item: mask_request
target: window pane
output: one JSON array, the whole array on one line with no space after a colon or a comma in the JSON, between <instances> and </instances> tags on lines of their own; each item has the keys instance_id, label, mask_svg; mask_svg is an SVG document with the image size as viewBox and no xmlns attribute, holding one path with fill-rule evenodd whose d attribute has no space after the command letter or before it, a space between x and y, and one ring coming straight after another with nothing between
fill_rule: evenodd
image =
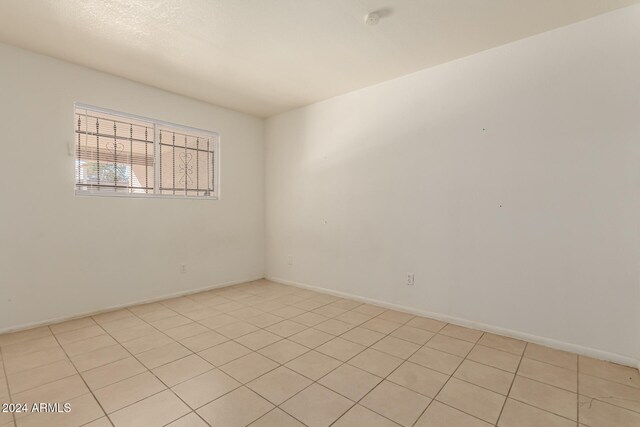
<instances>
[{"instance_id":1,"label":"window pane","mask_svg":"<svg viewBox=\"0 0 640 427\"><path fill-rule=\"evenodd\" d=\"M94 192L143 193L153 193L154 161L153 124L143 121L126 119L119 116L76 108L76 189Z\"/></svg>"},{"instance_id":2,"label":"window pane","mask_svg":"<svg viewBox=\"0 0 640 427\"><path fill-rule=\"evenodd\" d=\"M161 185L160 190L161 194L185 196L209 196L213 194L213 180L214 174L213 165L214 137L210 135L199 135L185 132L181 130L168 127L161 127L158 131L159 135L160 153L160 179Z\"/></svg>"},{"instance_id":3,"label":"window pane","mask_svg":"<svg viewBox=\"0 0 640 427\"><path fill-rule=\"evenodd\" d=\"M77 107L75 111L76 153L75 171L76 175L76 191L100 194L138 194L211 197L216 195L214 186L217 137L215 133L168 124L150 119L132 117L122 113L110 113L88 107Z\"/></svg>"}]
</instances>

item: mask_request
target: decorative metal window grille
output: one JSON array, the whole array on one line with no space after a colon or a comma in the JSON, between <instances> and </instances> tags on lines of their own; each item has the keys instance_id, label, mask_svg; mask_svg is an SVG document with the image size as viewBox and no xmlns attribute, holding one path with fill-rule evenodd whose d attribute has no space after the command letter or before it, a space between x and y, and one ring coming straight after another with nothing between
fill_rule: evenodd
<instances>
[{"instance_id":1,"label":"decorative metal window grille","mask_svg":"<svg viewBox=\"0 0 640 427\"><path fill-rule=\"evenodd\" d=\"M75 150L76 194L88 194L129 196L144 195L170 197L202 197L217 198L217 169L218 137L216 133L172 124L79 104L75 105L75 123L76 145Z\"/></svg>"}]
</instances>

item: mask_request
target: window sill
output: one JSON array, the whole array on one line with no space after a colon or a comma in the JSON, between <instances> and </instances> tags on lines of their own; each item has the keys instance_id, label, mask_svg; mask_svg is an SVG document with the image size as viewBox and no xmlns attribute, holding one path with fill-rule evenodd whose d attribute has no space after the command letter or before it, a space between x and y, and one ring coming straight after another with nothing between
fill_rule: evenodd
<instances>
[{"instance_id":1,"label":"window sill","mask_svg":"<svg viewBox=\"0 0 640 427\"><path fill-rule=\"evenodd\" d=\"M195 200L219 200L218 196L188 196L157 194L126 193L111 193L103 192L105 193L86 191L76 190L74 195L81 197L107 197L120 198L143 199L177 199L182 200L186 199Z\"/></svg>"}]
</instances>

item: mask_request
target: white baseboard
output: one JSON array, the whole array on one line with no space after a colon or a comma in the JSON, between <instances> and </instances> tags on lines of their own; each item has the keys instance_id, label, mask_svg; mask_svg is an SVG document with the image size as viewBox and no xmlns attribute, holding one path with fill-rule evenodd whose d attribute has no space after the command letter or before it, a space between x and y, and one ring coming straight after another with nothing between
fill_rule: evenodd
<instances>
[{"instance_id":1,"label":"white baseboard","mask_svg":"<svg viewBox=\"0 0 640 427\"><path fill-rule=\"evenodd\" d=\"M108 307L103 309L75 314L31 323L14 326L8 328L0 329L0 334L15 332L30 329L37 327L50 325L79 318L100 314L125 308L142 304L152 303L159 301L193 294L210 290L234 285L263 279L265 277L254 278L225 282L196 289L166 294L160 296L118 305Z\"/></svg>"},{"instance_id":2,"label":"white baseboard","mask_svg":"<svg viewBox=\"0 0 640 427\"><path fill-rule=\"evenodd\" d=\"M300 283L276 277L266 277L267 280L284 284L317 291L340 297L351 299L417 315L431 318L462 326L481 330L530 342L561 350L640 369L640 361L631 357L570 343L513 330L444 314L426 311L351 294L317 286Z\"/></svg>"}]
</instances>

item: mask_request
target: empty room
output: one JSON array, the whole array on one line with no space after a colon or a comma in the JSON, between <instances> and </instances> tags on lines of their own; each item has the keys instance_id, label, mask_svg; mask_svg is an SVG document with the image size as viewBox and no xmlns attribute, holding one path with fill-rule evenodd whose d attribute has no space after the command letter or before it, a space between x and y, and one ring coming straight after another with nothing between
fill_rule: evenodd
<instances>
[{"instance_id":1,"label":"empty room","mask_svg":"<svg viewBox=\"0 0 640 427\"><path fill-rule=\"evenodd\" d=\"M0 0L0 377L0 427L640 427L640 0Z\"/></svg>"}]
</instances>

